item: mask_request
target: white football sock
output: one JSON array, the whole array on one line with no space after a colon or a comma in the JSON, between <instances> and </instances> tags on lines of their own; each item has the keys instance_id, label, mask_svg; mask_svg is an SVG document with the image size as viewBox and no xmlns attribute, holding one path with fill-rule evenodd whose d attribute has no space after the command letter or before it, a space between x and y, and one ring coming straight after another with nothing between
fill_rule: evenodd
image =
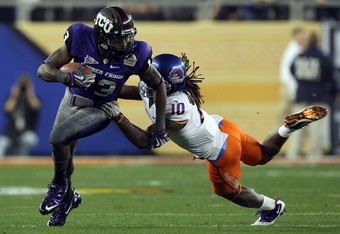
<instances>
[{"instance_id":1,"label":"white football sock","mask_svg":"<svg viewBox=\"0 0 340 234\"><path fill-rule=\"evenodd\" d=\"M263 199L263 203L261 207L259 208L262 210L271 210L275 208L276 202L275 200L266 196L261 194L264 200Z\"/></svg>"},{"instance_id":2,"label":"white football sock","mask_svg":"<svg viewBox=\"0 0 340 234\"><path fill-rule=\"evenodd\" d=\"M291 130L287 127L283 125L278 129L278 133L281 137L288 138L294 131Z\"/></svg>"}]
</instances>

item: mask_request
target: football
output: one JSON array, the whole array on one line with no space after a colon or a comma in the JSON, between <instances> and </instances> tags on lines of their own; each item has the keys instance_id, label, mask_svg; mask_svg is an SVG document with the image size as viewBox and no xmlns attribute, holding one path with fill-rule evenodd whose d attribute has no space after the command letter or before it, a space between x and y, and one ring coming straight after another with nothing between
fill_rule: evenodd
<instances>
[{"instance_id":1,"label":"football","mask_svg":"<svg viewBox=\"0 0 340 234\"><path fill-rule=\"evenodd\" d=\"M71 72L75 70L80 66L83 64L75 62L73 63L69 63L64 65L59 69L63 72L67 73ZM85 75L89 75L93 74L91 70L86 66L82 71Z\"/></svg>"}]
</instances>

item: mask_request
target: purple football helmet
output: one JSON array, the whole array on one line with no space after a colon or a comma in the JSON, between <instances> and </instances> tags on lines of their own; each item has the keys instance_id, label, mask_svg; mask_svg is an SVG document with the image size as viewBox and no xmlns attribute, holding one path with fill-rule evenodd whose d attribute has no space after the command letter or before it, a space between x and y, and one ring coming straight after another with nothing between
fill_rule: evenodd
<instances>
[{"instance_id":1,"label":"purple football helmet","mask_svg":"<svg viewBox=\"0 0 340 234\"><path fill-rule=\"evenodd\" d=\"M94 21L94 27L95 37L99 53L102 61L106 64L115 59L123 59L131 56L136 46L134 39L137 32L136 28L134 26L134 22L132 16L125 10L119 7L105 7L99 11Z\"/></svg>"}]
</instances>

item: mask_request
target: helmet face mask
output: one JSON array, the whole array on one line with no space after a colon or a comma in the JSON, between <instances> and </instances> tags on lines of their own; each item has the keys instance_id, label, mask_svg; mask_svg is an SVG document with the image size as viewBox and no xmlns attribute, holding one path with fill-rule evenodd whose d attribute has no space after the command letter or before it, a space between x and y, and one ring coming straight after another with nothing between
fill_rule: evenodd
<instances>
[{"instance_id":1,"label":"helmet face mask","mask_svg":"<svg viewBox=\"0 0 340 234\"><path fill-rule=\"evenodd\" d=\"M131 15L123 9L118 7L107 7L100 10L96 17L94 21L94 25L95 37L100 57L105 64L113 60L122 59L129 57L133 52L136 46L135 44L134 37L137 32Z\"/></svg>"},{"instance_id":2,"label":"helmet face mask","mask_svg":"<svg viewBox=\"0 0 340 234\"><path fill-rule=\"evenodd\" d=\"M185 86L186 71L186 67L183 61L178 57L174 55L170 54L160 54L154 58L153 64L158 71L164 79L164 83L165 82L168 95L181 89Z\"/></svg>"}]
</instances>

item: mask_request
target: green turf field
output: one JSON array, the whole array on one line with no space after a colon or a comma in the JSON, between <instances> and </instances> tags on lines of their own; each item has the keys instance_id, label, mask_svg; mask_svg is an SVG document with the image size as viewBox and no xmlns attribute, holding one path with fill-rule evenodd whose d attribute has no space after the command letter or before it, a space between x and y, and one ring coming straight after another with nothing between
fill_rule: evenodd
<instances>
[{"instance_id":1,"label":"green turf field","mask_svg":"<svg viewBox=\"0 0 340 234\"><path fill-rule=\"evenodd\" d=\"M212 193L206 173L206 165L190 165L110 166L80 166L76 167L73 179L73 184L82 196L83 202L79 207L71 212L64 227L47 227L46 223L50 216L43 216L39 213L38 208L53 174L53 167L37 166L0 166L0 233L128 233L290 233L340 233L340 166L281 166L243 167L242 183L253 188L259 193L272 197L279 196L286 204L288 209L286 213L277 220L273 226L265 227L254 227L249 225L257 219L256 209L242 208ZM28 195L5 195L9 192L13 193L20 192Z\"/></svg>"}]
</instances>

